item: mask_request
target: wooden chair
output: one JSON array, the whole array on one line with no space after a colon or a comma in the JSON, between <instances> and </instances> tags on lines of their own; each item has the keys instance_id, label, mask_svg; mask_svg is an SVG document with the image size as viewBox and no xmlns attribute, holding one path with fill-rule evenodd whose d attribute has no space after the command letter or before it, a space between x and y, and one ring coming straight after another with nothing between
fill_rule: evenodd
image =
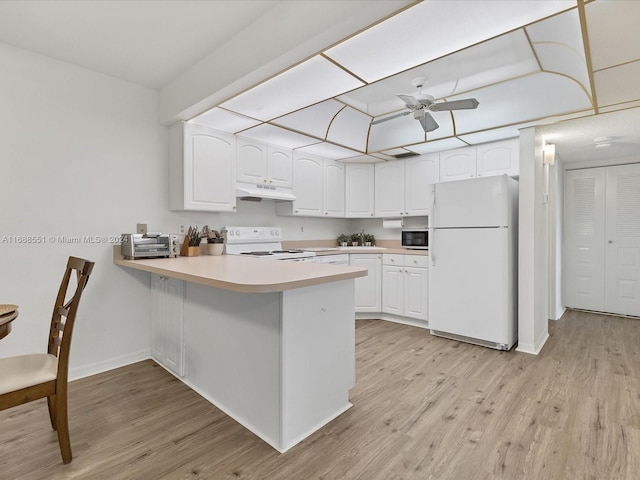
<instances>
[{"instance_id":1,"label":"wooden chair","mask_svg":"<svg viewBox=\"0 0 640 480\"><path fill-rule=\"evenodd\" d=\"M0 358L0 411L45 397L47 398L49 413L52 427L56 430L64 464L72 461L72 455L69 435L67 409L67 388L69 355L73 328L80 299L95 263L75 257L69 257L67 265L54 306L49 335L47 353ZM74 272L76 279L75 291L69 284ZM67 294L73 292L72 298L66 300Z\"/></svg>"}]
</instances>

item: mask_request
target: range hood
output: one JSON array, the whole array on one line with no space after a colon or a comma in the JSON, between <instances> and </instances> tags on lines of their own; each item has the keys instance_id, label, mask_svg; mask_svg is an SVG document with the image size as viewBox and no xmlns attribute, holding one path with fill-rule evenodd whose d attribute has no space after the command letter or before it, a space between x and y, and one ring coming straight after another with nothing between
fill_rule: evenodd
<instances>
[{"instance_id":1,"label":"range hood","mask_svg":"<svg viewBox=\"0 0 640 480\"><path fill-rule=\"evenodd\" d=\"M236 189L236 197L237 197L243 200L256 201L260 201L263 199L283 201L293 201L297 198L287 189L278 189L277 187L265 185L237 184Z\"/></svg>"}]
</instances>

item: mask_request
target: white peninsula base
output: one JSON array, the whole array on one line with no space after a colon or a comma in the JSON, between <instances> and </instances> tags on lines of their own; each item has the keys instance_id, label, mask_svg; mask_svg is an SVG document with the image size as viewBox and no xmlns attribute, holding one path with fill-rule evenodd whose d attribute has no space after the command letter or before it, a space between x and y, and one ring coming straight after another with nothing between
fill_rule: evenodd
<instances>
[{"instance_id":1,"label":"white peninsula base","mask_svg":"<svg viewBox=\"0 0 640 480\"><path fill-rule=\"evenodd\" d=\"M355 382L355 358L354 279L273 293L259 294L245 294L187 283L184 311L185 371L184 382L226 413L279 451L284 452L349 408L349 392Z\"/></svg>"}]
</instances>

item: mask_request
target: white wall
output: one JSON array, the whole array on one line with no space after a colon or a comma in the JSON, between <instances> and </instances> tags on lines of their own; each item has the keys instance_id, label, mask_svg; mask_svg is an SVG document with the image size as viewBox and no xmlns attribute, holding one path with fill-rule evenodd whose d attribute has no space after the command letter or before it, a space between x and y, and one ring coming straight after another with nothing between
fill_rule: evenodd
<instances>
[{"instance_id":1,"label":"white wall","mask_svg":"<svg viewBox=\"0 0 640 480\"><path fill-rule=\"evenodd\" d=\"M544 200L545 173L542 162L542 152L543 142L541 136L534 127L520 130L519 221L518 304L518 351L534 354L539 353L548 338L549 286L549 225L548 204Z\"/></svg>"},{"instance_id":2,"label":"white wall","mask_svg":"<svg viewBox=\"0 0 640 480\"><path fill-rule=\"evenodd\" d=\"M71 354L71 376L75 378L146 358L149 353L149 275L113 266L112 261L112 243L97 244L83 241L82 236L118 236L122 233L134 231L136 223L147 223L151 230L176 233L178 224L209 224L213 229L228 225L282 225L286 239L317 239L334 238L349 227L347 220L276 217L274 202L239 202L236 214L212 214L169 212L168 207L167 129L159 124L159 100L157 92L0 43L0 90L3 99L0 111L0 278L0 303L17 303L20 307L20 317L15 321L12 333L0 342L0 357L44 351L52 306L68 255L80 256L95 261L96 265L81 305ZM41 236L45 243L15 243L14 237ZM79 243L64 243L59 237L79 238Z\"/></svg>"},{"instance_id":3,"label":"white wall","mask_svg":"<svg viewBox=\"0 0 640 480\"><path fill-rule=\"evenodd\" d=\"M0 112L0 166L0 303L18 303L21 311L11 334L0 342L0 357L45 350L52 307L68 256L75 255L95 261L96 265L80 309L72 350L71 366L75 375L83 374L83 368L98 370L148 353L148 279L143 275L122 271L111 264L110 244L65 243L57 237L108 236L130 230L136 219L157 215L158 204L165 204L161 172L165 155L166 129L158 124L158 96L156 92L84 69L8 46L0 43L0 90L2 97ZM15 243L14 237L42 236L44 243Z\"/></svg>"}]
</instances>

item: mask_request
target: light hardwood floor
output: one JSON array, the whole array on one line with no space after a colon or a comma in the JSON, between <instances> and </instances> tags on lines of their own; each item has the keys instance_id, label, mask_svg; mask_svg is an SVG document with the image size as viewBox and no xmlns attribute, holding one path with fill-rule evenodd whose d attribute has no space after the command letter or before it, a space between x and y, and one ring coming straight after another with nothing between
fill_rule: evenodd
<instances>
[{"instance_id":1,"label":"light hardwood floor","mask_svg":"<svg viewBox=\"0 0 640 480\"><path fill-rule=\"evenodd\" d=\"M162 480L175 479L332 479L385 480L412 479L608 479L640 479L640 320L569 311L560 322L550 322L551 337L539 356L497 351L430 336L426 330L380 321L357 321L357 385L350 394L354 407L286 453L280 454L196 394L150 360L74 382L70 386L70 427L74 458L71 464L63 466L54 432L50 428L45 402L36 402L0 413L0 479L92 479Z\"/></svg>"}]
</instances>

